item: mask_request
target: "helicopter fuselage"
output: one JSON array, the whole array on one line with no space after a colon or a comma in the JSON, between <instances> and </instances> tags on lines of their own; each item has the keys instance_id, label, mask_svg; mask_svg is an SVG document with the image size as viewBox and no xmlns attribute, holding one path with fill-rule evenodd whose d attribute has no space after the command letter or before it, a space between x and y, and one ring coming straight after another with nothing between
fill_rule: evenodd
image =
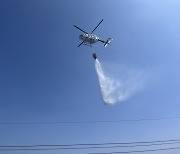
<instances>
[{"instance_id":1,"label":"helicopter fuselage","mask_svg":"<svg viewBox=\"0 0 180 154\"><path fill-rule=\"evenodd\" d=\"M99 39L96 35L92 34L85 34L87 33L84 34L79 36L79 39L83 41L83 42L87 42L87 43L91 44L95 43L99 41Z\"/></svg>"}]
</instances>

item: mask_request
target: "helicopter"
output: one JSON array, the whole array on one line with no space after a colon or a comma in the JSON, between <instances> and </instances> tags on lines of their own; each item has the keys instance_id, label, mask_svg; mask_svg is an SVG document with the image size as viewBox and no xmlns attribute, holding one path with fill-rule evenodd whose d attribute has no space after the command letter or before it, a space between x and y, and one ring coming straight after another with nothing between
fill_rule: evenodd
<instances>
[{"instance_id":1,"label":"helicopter","mask_svg":"<svg viewBox=\"0 0 180 154\"><path fill-rule=\"evenodd\" d=\"M99 39L100 38L96 35L92 33L100 26L99 25L103 22L103 18L98 24L91 32L91 33L88 33L77 26L76 25L72 25L79 30L85 34L81 34L79 37L80 41L81 40L83 41L77 46L80 47L82 45L86 45L92 47L92 44L99 42L102 42L104 45L105 48L108 44L110 44L113 39L112 38L108 38L107 41L106 41Z\"/></svg>"}]
</instances>

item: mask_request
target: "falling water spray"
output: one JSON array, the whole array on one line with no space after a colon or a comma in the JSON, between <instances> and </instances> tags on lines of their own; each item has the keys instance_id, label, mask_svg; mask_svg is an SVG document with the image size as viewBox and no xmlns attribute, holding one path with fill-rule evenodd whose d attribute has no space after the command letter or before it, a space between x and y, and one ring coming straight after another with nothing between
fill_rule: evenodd
<instances>
[{"instance_id":1,"label":"falling water spray","mask_svg":"<svg viewBox=\"0 0 180 154\"><path fill-rule=\"evenodd\" d=\"M119 77L117 79L115 78L111 75L105 74L108 72L104 72L103 68L102 68L101 64L97 58L96 56L95 61L95 67L98 78L101 95L103 100L106 104L110 104L112 105L118 103L116 102L121 102L126 100L136 92L143 87L142 73L140 72L124 69L124 72L121 71L121 73L126 74L127 76L128 72L130 76L125 78L122 77L120 73ZM129 73L130 71L132 73Z\"/></svg>"}]
</instances>

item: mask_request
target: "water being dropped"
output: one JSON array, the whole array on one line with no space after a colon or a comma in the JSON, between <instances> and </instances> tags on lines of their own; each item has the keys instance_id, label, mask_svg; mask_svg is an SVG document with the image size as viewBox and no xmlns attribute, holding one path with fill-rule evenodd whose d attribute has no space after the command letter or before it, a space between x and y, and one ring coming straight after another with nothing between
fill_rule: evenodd
<instances>
[{"instance_id":1,"label":"water being dropped","mask_svg":"<svg viewBox=\"0 0 180 154\"><path fill-rule=\"evenodd\" d=\"M110 104L112 105L118 103L116 102L121 102L126 100L136 92L141 89L142 89L144 82L143 84L142 76L142 72L134 71L126 69L122 70L124 71L119 71L123 74L119 74L119 76L118 78L114 78L113 75L106 75L108 74L107 72L105 73L98 59L95 59L95 68L97 73L99 84L101 95L103 100L106 104ZM126 78L120 75L122 75L126 74ZM127 75L129 74L130 76ZM130 72L132 73L129 73Z\"/></svg>"}]
</instances>

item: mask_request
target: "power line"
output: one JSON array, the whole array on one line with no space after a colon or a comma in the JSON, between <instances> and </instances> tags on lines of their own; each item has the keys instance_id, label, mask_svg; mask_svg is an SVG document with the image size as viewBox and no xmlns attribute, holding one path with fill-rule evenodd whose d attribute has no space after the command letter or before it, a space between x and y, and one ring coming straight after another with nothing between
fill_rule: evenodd
<instances>
[{"instance_id":1,"label":"power line","mask_svg":"<svg viewBox=\"0 0 180 154\"><path fill-rule=\"evenodd\" d=\"M8 149L7 146L1 146L0 147L1 147L0 151L4 151L2 150L6 151L19 150L76 150L91 149L104 149L119 148L126 148L141 147L154 146L167 145L176 144L180 143L180 142L172 142L170 143L166 143L150 144L146 144L142 145L144 144L136 145L124 145L108 146L99 146L95 147L97 146L93 147L62 147L56 148L55 147L55 145L48 145L48 146L46 145L45 148L37 148L38 147L43 147L45 146L37 146L39 145L35 146L8 146L9 147ZM54 147L54 148L46 148L46 147ZM32 147L30 149L26 148L28 147ZM56 147L58 146L60 145L56 145L57 146ZM3 147L7 147L5 148ZM35 148L33 147L37 147ZM24 149L21 149L22 148Z\"/></svg>"},{"instance_id":2,"label":"power line","mask_svg":"<svg viewBox=\"0 0 180 154\"><path fill-rule=\"evenodd\" d=\"M104 153L106 152L96 153L98 152L94 153L87 153L90 154L118 154L122 153L120 154L132 153L136 153L151 152L160 151L175 150L180 149L180 147L171 147L169 148L154 149L141 150L133 151L120 151L112 152ZM48 148L46 149L0 149L0 151L41 151L56 150L61 150L57 148Z\"/></svg>"},{"instance_id":3,"label":"power line","mask_svg":"<svg viewBox=\"0 0 180 154\"><path fill-rule=\"evenodd\" d=\"M102 121L104 120L96 121L63 121L47 122L0 122L0 125L47 125L62 124L86 124L101 123L113 123L128 122L134 122L149 121L156 121L165 120L180 119L180 117L167 117L165 118L152 118L136 119L130 119L114 120L110 120L104 121L106 120Z\"/></svg>"},{"instance_id":4,"label":"power line","mask_svg":"<svg viewBox=\"0 0 180 154\"><path fill-rule=\"evenodd\" d=\"M99 153L87 153L90 154L122 154L133 153L137 153L150 152L161 151L174 150L180 149L180 147L171 147L173 148L169 148L155 149L142 150L136 151L123 151L125 152L121 151L113 152L108 152L106 153L107 152Z\"/></svg>"},{"instance_id":5,"label":"power line","mask_svg":"<svg viewBox=\"0 0 180 154\"><path fill-rule=\"evenodd\" d=\"M87 144L64 144L46 145L33 145L15 146L0 146L0 151L19 151L42 150L75 150L92 149L99 149L116 148L126 148L139 147L156 146L165 145L176 144L180 143L180 139L175 139L177 140L164 140L154 141L136 142L112 143L105 143ZM83 147L84 146L90 146L88 147ZM107 145L111 145L112 146L107 146ZM80 146L82 147L78 147L79 146ZM49 147L51 148L46 148Z\"/></svg>"},{"instance_id":6,"label":"power line","mask_svg":"<svg viewBox=\"0 0 180 154\"><path fill-rule=\"evenodd\" d=\"M42 146L40 147L45 146L69 146L67 147L72 146L91 146L106 145L111 145L118 144L122 145L137 144L143 144L154 143L158 143L173 142L180 142L180 139L171 139L167 140L158 140L148 141L144 141L128 142L114 142L98 143L87 143L83 144L85 143L71 144L46 144L42 145L44 144L38 145L33 145L17 146L0 146L1 147L35 147L40 146L38 147Z\"/></svg>"}]
</instances>

